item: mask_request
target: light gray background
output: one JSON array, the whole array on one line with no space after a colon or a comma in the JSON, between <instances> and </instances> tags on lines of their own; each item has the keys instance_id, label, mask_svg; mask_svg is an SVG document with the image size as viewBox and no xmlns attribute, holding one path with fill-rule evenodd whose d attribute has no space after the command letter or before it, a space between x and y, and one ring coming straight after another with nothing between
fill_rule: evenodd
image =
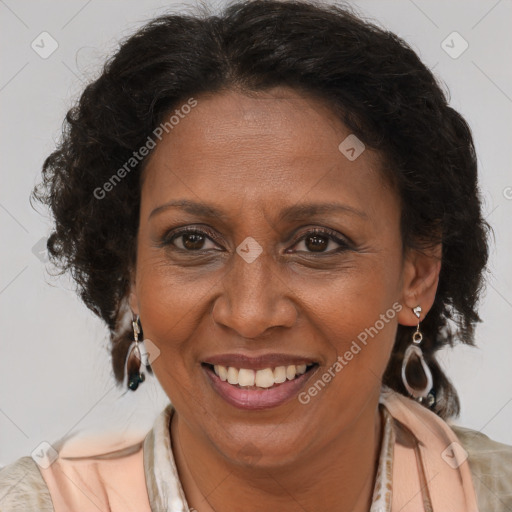
<instances>
[{"instance_id":1,"label":"light gray background","mask_svg":"<svg viewBox=\"0 0 512 512\"><path fill-rule=\"evenodd\" d=\"M105 57L115 50L118 40L127 36L148 19L175 7L172 1L54 1L0 0L0 31L2 58L0 85L1 132L0 245L0 377L0 466L32 452L43 440L51 443L65 435L101 433L100 444L117 440L123 443L143 436L167 400L155 380L146 383L135 393L125 393L114 386L108 358L106 328L76 299L71 282L65 278L52 279L45 273L44 254L38 254L39 242L49 234L49 220L32 210L27 198L38 178L43 159L53 150L65 113L87 80L96 76ZM509 226L512 212L512 175L510 167L512 112L512 69L507 57L512 46L511 26L512 1L473 1L369 0L354 2L361 13L393 31L408 41L451 91L451 104L465 116L473 130L478 154L486 216L495 229L496 240L492 250L488 289L480 310L484 322L477 330L478 348L460 347L440 355L461 396L462 413L458 423L481 431L499 441L512 444L512 342L509 329L512 312L512 231ZM58 42L58 49L46 59L41 58L30 45L45 30ZM440 45L455 30L470 44L467 50L455 60ZM458 50L462 41L451 38L447 43ZM79 451L79 444L70 442L69 451Z\"/></svg>"}]
</instances>

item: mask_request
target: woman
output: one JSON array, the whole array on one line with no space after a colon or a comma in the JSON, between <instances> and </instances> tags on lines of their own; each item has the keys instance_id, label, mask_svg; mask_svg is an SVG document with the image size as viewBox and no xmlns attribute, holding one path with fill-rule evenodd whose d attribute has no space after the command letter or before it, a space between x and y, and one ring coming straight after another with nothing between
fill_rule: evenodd
<instances>
[{"instance_id":1,"label":"woman","mask_svg":"<svg viewBox=\"0 0 512 512\"><path fill-rule=\"evenodd\" d=\"M47 455L43 465L24 457L1 471L1 510L224 511L242 510L461 511L512 509L512 448L495 442L480 433L446 424L460 410L456 392L436 361L435 352L456 340L471 345L478 316L476 307L488 254L487 225L481 215L474 144L466 122L450 107L431 73L403 41L339 8L305 3L256 0L234 4L218 17L167 16L154 20L125 42L67 116L68 125L59 147L44 163L43 182L34 195L52 209L56 228L47 245L54 262L73 274L85 304L104 320L111 331L113 369L118 382L135 392L153 370L171 402L142 443L114 453L76 459Z\"/></svg>"}]
</instances>

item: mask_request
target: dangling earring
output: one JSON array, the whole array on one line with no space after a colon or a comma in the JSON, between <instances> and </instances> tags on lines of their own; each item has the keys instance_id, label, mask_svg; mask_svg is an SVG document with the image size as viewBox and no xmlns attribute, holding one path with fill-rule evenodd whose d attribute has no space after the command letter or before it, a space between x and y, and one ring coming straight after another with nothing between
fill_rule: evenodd
<instances>
[{"instance_id":1,"label":"dangling earring","mask_svg":"<svg viewBox=\"0 0 512 512\"><path fill-rule=\"evenodd\" d=\"M422 350L419 346L423 338L420 328L420 323L419 319L421 315L422 308L418 306L412 309L418 320L418 325L412 337L412 344L406 349L402 363L401 375L403 383L409 394L421 404L426 399L427 404L430 408L435 402L435 397L431 392L433 385L433 380L431 372L425 361ZM420 378L418 370L419 366L421 366L424 376ZM411 364L416 364L415 368L411 368ZM412 384L408 381L408 378L413 381ZM420 365L417 365L418 361Z\"/></svg>"},{"instance_id":2,"label":"dangling earring","mask_svg":"<svg viewBox=\"0 0 512 512\"><path fill-rule=\"evenodd\" d=\"M144 346L140 344L139 337L140 332L139 315L133 317L132 323L134 339L129 348L125 367L125 373L127 376L127 387L133 391L137 389L140 383L144 382L145 378L145 374L140 371L143 364L143 356L147 355Z\"/></svg>"}]
</instances>

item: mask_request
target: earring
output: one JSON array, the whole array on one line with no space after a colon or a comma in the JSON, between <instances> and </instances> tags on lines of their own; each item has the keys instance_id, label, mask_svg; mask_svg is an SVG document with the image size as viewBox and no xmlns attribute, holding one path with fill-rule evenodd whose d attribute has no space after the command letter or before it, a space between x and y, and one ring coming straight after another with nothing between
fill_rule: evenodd
<instances>
[{"instance_id":1,"label":"earring","mask_svg":"<svg viewBox=\"0 0 512 512\"><path fill-rule=\"evenodd\" d=\"M134 339L130 346L125 366L125 373L127 376L127 387L133 391L137 389L140 383L144 382L145 378L145 374L140 371L143 364L143 357L147 355L144 347L139 340L140 328L139 317L138 315L133 317L132 324Z\"/></svg>"},{"instance_id":2,"label":"earring","mask_svg":"<svg viewBox=\"0 0 512 512\"><path fill-rule=\"evenodd\" d=\"M409 394L421 404L426 398L426 403L430 408L435 402L435 395L431 392L433 385L433 380L431 372L425 361L422 350L419 346L423 338L420 328L420 319L422 308L418 306L412 309L418 320L418 325L412 337L412 344L406 349L402 363L401 374L402 380L405 387ZM421 367L422 372L418 371ZM419 375L423 372L423 376Z\"/></svg>"}]
</instances>

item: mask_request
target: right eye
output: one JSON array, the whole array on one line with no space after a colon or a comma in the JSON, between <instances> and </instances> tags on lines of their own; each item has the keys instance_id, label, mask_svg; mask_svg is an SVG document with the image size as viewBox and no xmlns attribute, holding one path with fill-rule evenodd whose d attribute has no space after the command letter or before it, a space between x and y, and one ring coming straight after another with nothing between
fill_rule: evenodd
<instances>
[{"instance_id":1,"label":"right eye","mask_svg":"<svg viewBox=\"0 0 512 512\"><path fill-rule=\"evenodd\" d=\"M218 250L214 247L218 247L212 239L214 237L212 233L194 228L186 228L177 231L169 235L166 235L164 243L167 246L172 245L183 251L192 252L204 251L213 249ZM209 241L213 246L204 248Z\"/></svg>"}]
</instances>

